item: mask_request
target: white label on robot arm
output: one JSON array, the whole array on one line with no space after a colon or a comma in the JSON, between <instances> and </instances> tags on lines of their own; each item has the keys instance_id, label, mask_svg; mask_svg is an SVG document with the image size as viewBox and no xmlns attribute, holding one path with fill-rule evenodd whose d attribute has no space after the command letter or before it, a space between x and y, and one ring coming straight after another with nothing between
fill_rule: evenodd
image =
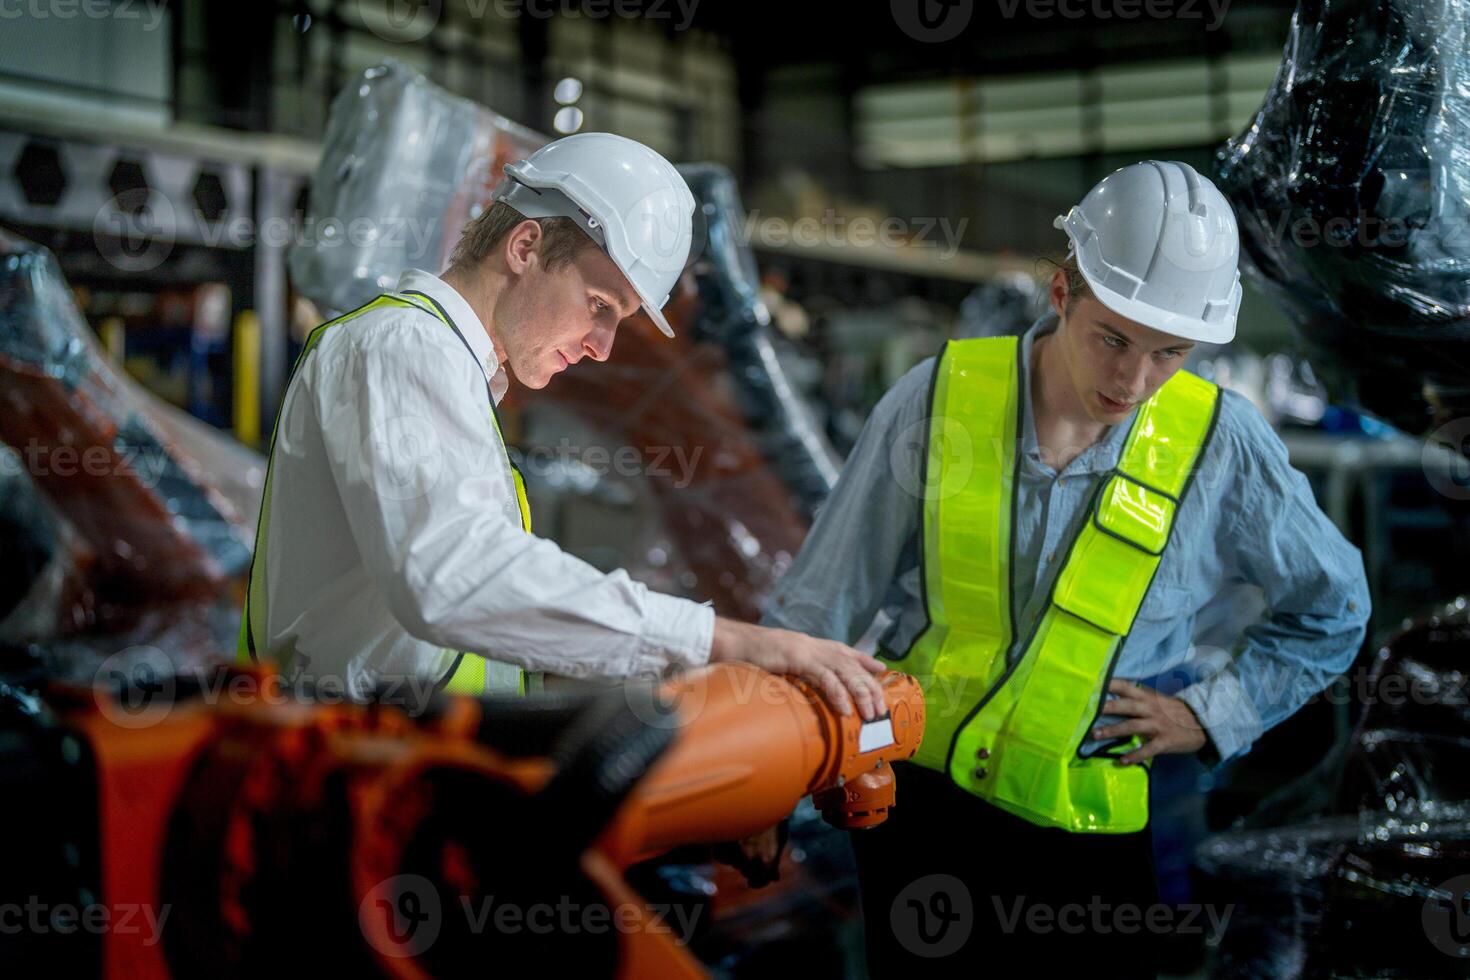
<instances>
[{"instance_id":1,"label":"white label on robot arm","mask_svg":"<svg viewBox=\"0 0 1470 980\"><path fill-rule=\"evenodd\" d=\"M890 716L886 715L880 718L863 724L860 729L859 738L859 753L869 752L892 745L895 740Z\"/></svg>"}]
</instances>

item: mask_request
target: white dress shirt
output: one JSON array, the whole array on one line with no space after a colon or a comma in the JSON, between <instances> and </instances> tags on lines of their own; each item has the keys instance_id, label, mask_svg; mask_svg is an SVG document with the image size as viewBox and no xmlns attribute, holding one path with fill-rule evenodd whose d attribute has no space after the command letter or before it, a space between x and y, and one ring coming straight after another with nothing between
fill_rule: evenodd
<instances>
[{"instance_id":1,"label":"white dress shirt","mask_svg":"<svg viewBox=\"0 0 1470 980\"><path fill-rule=\"evenodd\" d=\"M508 384L487 333L463 296L434 275L410 269L399 280L398 291L417 290L438 301L465 339L422 309L383 307L328 329L292 378L283 401L274 448L269 519L263 546L267 595L264 649L291 651L293 670L355 698L367 697L379 683L402 676L440 680L460 649L524 668L581 678L663 673L672 666L697 666L708 661L715 617L710 606L651 591L621 570L607 574L522 529L510 465L491 420L486 378L498 403Z\"/></svg>"}]
</instances>

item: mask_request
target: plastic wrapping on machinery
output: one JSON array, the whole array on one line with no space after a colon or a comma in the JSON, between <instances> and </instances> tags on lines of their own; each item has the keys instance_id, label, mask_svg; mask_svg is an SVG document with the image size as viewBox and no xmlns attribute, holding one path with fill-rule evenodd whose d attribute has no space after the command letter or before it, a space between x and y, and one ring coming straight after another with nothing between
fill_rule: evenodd
<instances>
[{"instance_id":1,"label":"plastic wrapping on machinery","mask_svg":"<svg viewBox=\"0 0 1470 980\"><path fill-rule=\"evenodd\" d=\"M662 590L713 602L718 614L753 620L805 537L807 506L825 492L825 474L812 460L810 446L780 424L800 420L794 412L762 420L754 416L790 395L771 354L766 321L748 307L731 303L740 272L729 264L740 256L738 250L709 250L684 274L664 312L677 336L665 339L642 313L622 324L612 358L607 363L580 362L523 403L516 415L525 436L518 441L535 513L548 515L549 534L574 551L588 538L576 516L584 500L628 498L619 522L632 526L627 538L612 544L605 561ZM577 493L547 487L558 468L579 470L592 476ZM723 224L728 213L715 209L710 222L714 240L733 232Z\"/></svg>"},{"instance_id":2,"label":"plastic wrapping on machinery","mask_svg":"<svg viewBox=\"0 0 1470 980\"><path fill-rule=\"evenodd\" d=\"M955 339L984 337L1021 336L1047 308L1045 291L1035 278L1020 272L997 277L977 286L962 302L957 326L954 335Z\"/></svg>"},{"instance_id":3,"label":"plastic wrapping on machinery","mask_svg":"<svg viewBox=\"0 0 1470 980\"><path fill-rule=\"evenodd\" d=\"M325 310L345 313L392 289L400 272L409 267L441 272L464 224L484 208L505 164L524 157L547 141L543 136L442 89L403 63L391 61L370 69L335 97L310 195L309 232L289 255L290 273L295 286Z\"/></svg>"},{"instance_id":4,"label":"plastic wrapping on machinery","mask_svg":"<svg viewBox=\"0 0 1470 980\"><path fill-rule=\"evenodd\" d=\"M1281 67L1263 105L1246 129L1218 153L1220 182L1236 209L1249 274L1292 318L1328 391L1416 433L1467 413L1470 401L1470 1L1301 0L1295 11ZM1470 900L1470 784L1463 762L1470 743L1464 651L1470 642L1470 620L1462 597L1404 625L1377 652L1363 690L1328 689L1365 705L1357 727L1319 766L1263 803L1241 827L1210 839L1195 855L1202 900L1234 903L1234 915L1215 956L1212 974L1231 977L1434 976L1462 972L1470 942L1465 908Z\"/></svg>"},{"instance_id":5,"label":"plastic wrapping on machinery","mask_svg":"<svg viewBox=\"0 0 1470 980\"><path fill-rule=\"evenodd\" d=\"M1243 132L1218 151L1221 185L1234 204L1251 275L1285 310L1309 345L1313 362L1337 399L1356 403L1415 434L1470 410L1470 0L1300 0L1293 18L1283 61L1263 105Z\"/></svg>"},{"instance_id":6,"label":"plastic wrapping on machinery","mask_svg":"<svg viewBox=\"0 0 1470 980\"><path fill-rule=\"evenodd\" d=\"M733 176L719 165L698 164L679 167L701 207L703 235L695 240L704 247L694 269L703 309L692 325L699 341L712 341L724 349L737 382L736 392L746 423L753 428L762 453L796 496L799 506L808 520L835 483L841 466L805 402L795 394L776 358L771 339L770 314L759 296L759 277L752 251L741 242L745 214Z\"/></svg>"},{"instance_id":7,"label":"plastic wrapping on machinery","mask_svg":"<svg viewBox=\"0 0 1470 980\"><path fill-rule=\"evenodd\" d=\"M1470 754L1470 707L1464 651L1470 644L1470 616L1463 596L1409 622L1380 647L1365 678L1361 694L1366 707L1351 737L1313 770L1269 800L1241 828L1211 838L1195 855L1202 900L1234 904L1232 919L1217 952L1214 975L1234 977L1383 976L1438 976L1452 970L1469 944L1462 903L1470 892L1470 780L1463 760Z\"/></svg>"},{"instance_id":8,"label":"plastic wrapping on machinery","mask_svg":"<svg viewBox=\"0 0 1470 980\"><path fill-rule=\"evenodd\" d=\"M832 451L777 363L752 255L741 233L744 216L732 176L716 165L680 167L699 202L691 263L666 311L679 337L671 341L657 334L641 314L623 325L609 363L577 365L529 399L513 388L501 409L508 439L528 481L538 531L604 568L622 567L654 588L713 601L720 613L754 619L765 595L798 549L810 516L835 481L838 467ZM391 287L405 267L443 271L463 225L486 207L505 166L543 144L546 138L436 86L400 62L372 68L336 99L310 199L307 234L289 258L295 287L329 311L350 310Z\"/></svg>"},{"instance_id":9,"label":"plastic wrapping on machinery","mask_svg":"<svg viewBox=\"0 0 1470 980\"><path fill-rule=\"evenodd\" d=\"M0 551L7 559L0 581L0 643L21 644L134 629L150 607L177 602L205 602L223 595L230 580L247 569L263 470L261 458L147 394L113 367L77 309L54 257L45 249L0 232L0 498Z\"/></svg>"}]
</instances>

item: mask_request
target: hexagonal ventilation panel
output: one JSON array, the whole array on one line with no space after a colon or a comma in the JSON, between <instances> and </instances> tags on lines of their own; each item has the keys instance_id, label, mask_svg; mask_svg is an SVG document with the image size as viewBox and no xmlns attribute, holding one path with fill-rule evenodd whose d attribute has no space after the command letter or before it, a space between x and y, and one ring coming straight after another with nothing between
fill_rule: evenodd
<instances>
[{"instance_id":1,"label":"hexagonal ventilation panel","mask_svg":"<svg viewBox=\"0 0 1470 980\"><path fill-rule=\"evenodd\" d=\"M54 145L32 141L26 144L17 158L14 171L26 201L32 205L50 207L55 206L60 200L66 188L67 182L58 151Z\"/></svg>"},{"instance_id":2,"label":"hexagonal ventilation panel","mask_svg":"<svg viewBox=\"0 0 1470 980\"><path fill-rule=\"evenodd\" d=\"M199 214L207 222L213 223L219 221L228 211L228 200L219 176L209 171L204 171L199 174L193 186L192 196Z\"/></svg>"},{"instance_id":3,"label":"hexagonal ventilation panel","mask_svg":"<svg viewBox=\"0 0 1470 980\"><path fill-rule=\"evenodd\" d=\"M108 183L120 210L135 212L141 212L147 204L149 188L141 162L124 158L116 162L110 174Z\"/></svg>"}]
</instances>

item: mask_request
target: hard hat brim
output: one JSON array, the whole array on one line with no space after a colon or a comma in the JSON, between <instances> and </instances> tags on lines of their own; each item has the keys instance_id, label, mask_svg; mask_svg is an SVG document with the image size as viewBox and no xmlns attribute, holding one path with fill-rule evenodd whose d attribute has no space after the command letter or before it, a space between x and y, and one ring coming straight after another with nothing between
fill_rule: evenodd
<instances>
[{"instance_id":1,"label":"hard hat brim","mask_svg":"<svg viewBox=\"0 0 1470 980\"><path fill-rule=\"evenodd\" d=\"M642 308L662 333L669 338L675 338L675 333L662 312L661 306L655 298L651 297L637 281L618 254L614 250L605 248L604 251L619 270L640 299ZM664 303L670 298L665 296Z\"/></svg>"},{"instance_id":2,"label":"hard hat brim","mask_svg":"<svg viewBox=\"0 0 1470 980\"><path fill-rule=\"evenodd\" d=\"M658 328L662 334L669 338L675 338L675 333L660 309L640 293L640 297L643 301L642 308Z\"/></svg>"},{"instance_id":3,"label":"hard hat brim","mask_svg":"<svg viewBox=\"0 0 1470 980\"><path fill-rule=\"evenodd\" d=\"M1182 339L1207 344L1227 344L1235 337L1237 317L1234 313L1219 323L1210 323L1202 319L1185 317L1124 296L1095 282L1083 270L1083 276L1097 300L1113 312L1139 324ZM1234 308L1238 311L1242 288L1238 280L1234 287L1232 301Z\"/></svg>"}]
</instances>

